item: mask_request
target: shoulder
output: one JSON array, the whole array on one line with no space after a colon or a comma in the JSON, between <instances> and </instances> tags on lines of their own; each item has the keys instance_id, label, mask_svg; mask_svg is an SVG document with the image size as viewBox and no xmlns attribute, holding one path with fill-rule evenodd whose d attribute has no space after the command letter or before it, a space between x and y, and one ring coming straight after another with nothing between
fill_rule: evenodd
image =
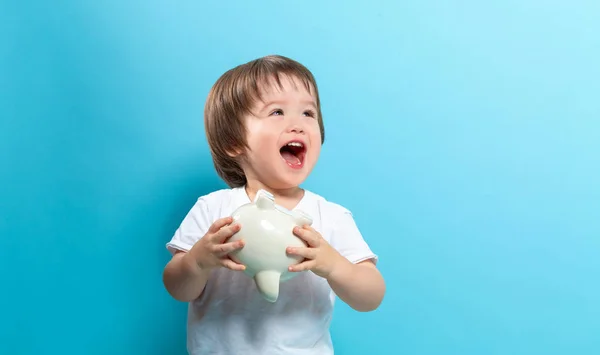
<instances>
[{"instance_id":1,"label":"shoulder","mask_svg":"<svg viewBox=\"0 0 600 355\"><path fill-rule=\"evenodd\" d=\"M225 189L220 189L198 197L198 202L208 205L210 207L217 205L223 204L223 202L230 201L233 197L237 189L227 188L223 188Z\"/></svg>"},{"instance_id":2,"label":"shoulder","mask_svg":"<svg viewBox=\"0 0 600 355\"><path fill-rule=\"evenodd\" d=\"M341 204L328 200L321 196L312 192L308 192L309 199L313 201L318 207L320 217L318 221L321 234L328 243L342 255L353 263L357 263L369 259L377 260L377 256L373 253L363 237L362 233L357 224L350 210Z\"/></svg>"},{"instance_id":3,"label":"shoulder","mask_svg":"<svg viewBox=\"0 0 600 355\"><path fill-rule=\"evenodd\" d=\"M324 197L314 192L305 189L305 193L309 200L312 200L318 207L320 214L328 220L334 220L341 217L346 216L352 216L352 212L344 206L338 203L328 200Z\"/></svg>"},{"instance_id":4,"label":"shoulder","mask_svg":"<svg viewBox=\"0 0 600 355\"><path fill-rule=\"evenodd\" d=\"M220 189L198 197L195 208L202 211L203 214L207 215L209 219L214 220L229 215L240 205L246 203L247 196L246 196L244 188L226 188L224 189Z\"/></svg>"},{"instance_id":5,"label":"shoulder","mask_svg":"<svg viewBox=\"0 0 600 355\"><path fill-rule=\"evenodd\" d=\"M198 218L202 217L206 219L213 220L219 218L218 216L224 208L230 204L234 194L234 189L220 189L198 197L191 210L190 213Z\"/></svg>"}]
</instances>

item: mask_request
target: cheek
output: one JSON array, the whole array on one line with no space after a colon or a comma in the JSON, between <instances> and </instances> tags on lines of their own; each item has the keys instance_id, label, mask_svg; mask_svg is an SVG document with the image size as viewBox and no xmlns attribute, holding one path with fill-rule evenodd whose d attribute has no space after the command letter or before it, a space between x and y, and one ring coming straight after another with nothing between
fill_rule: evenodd
<instances>
[{"instance_id":1,"label":"cheek","mask_svg":"<svg viewBox=\"0 0 600 355\"><path fill-rule=\"evenodd\" d=\"M310 138L311 144L310 150L313 155L317 155L320 153L321 149L321 139L320 128L317 123L315 128L311 130L310 134Z\"/></svg>"},{"instance_id":2,"label":"cheek","mask_svg":"<svg viewBox=\"0 0 600 355\"><path fill-rule=\"evenodd\" d=\"M318 143L312 145L311 150L313 154L313 156L318 156L320 154L321 148L321 144L320 140L316 142Z\"/></svg>"},{"instance_id":3,"label":"cheek","mask_svg":"<svg viewBox=\"0 0 600 355\"><path fill-rule=\"evenodd\" d=\"M318 123L318 122L315 121L314 124L313 123L310 127L309 135L310 133L311 142L316 143L314 142L319 142L320 145L321 140L321 136L320 127Z\"/></svg>"},{"instance_id":4,"label":"cheek","mask_svg":"<svg viewBox=\"0 0 600 355\"><path fill-rule=\"evenodd\" d=\"M259 149L267 145L273 140L272 136L273 136L269 129L265 125L260 122L255 122L247 126L247 138L250 145L256 149Z\"/></svg>"},{"instance_id":5,"label":"cheek","mask_svg":"<svg viewBox=\"0 0 600 355\"><path fill-rule=\"evenodd\" d=\"M251 150L250 155L254 162L261 165L271 161L276 157L279 156L279 151L276 149L278 136L270 133L264 130L258 130L255 132L249 131L248 138L248 142Z\"/></svg>"}]
</instances>

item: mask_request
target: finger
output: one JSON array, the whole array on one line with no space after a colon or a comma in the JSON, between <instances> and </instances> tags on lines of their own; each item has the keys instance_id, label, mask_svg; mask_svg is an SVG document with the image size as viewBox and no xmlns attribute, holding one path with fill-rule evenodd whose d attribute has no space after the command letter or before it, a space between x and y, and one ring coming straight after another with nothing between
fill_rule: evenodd
<instances>
[{"instance_id":1,"label":"finger","mask_svg":"<svg viewBox=\"0 0 600 355\"><path fill-rule=\"evenodd\" d=\"M287 269L291 272L299 272L311 270L316 264L317 263L313 260L308 260L301 263L294 265L291 266Z\"/></svg>"},{"instance_id":2,"label":"finger","mask_svg":"<svg viewBox=\"0 0 600 355\"><path fill-rule=\"evenodd\" d=\"M245 266L241 264L239 264L230 259L226 258L222 259L220 261L221 266L222 266L231 270L238 271L243 271L245 270Z\"/></svg>"},{"instance_id":3,"label":"finger","mask_svg":"<svg viewBox=\"0 0 600 355\"><path fill-rule=\"evenodd\" d=\"M211 225L208 231L210 233L216 233L223 227L233 222L233 217L229 216L217 220Z\"/></svg>"},{"instance_id":4,"label":"finger","mask_svg":"<svg viewBox=\"0 0 600 355\"><path fill-rule=\"evenodd\" d=\"M312 233L319 233L310 225L307 224L302 226L302 229L304 229Z\"/></svg>"},{"instance_id":5,"label":"finger","mask_svg":"<svg viewBox=\"0 0 600 355\"><path fill-rule=\"evenodd\" d=\"M305 248L289 247L288 249L287 247L287 252L292 255L297 255L305 258L306 259L315 259L318 251L313 248Z\"/></svg>"},{"instance_id":6,"label":"finger","mask_svg":"<svg viewBox=\"0 0 600 355\"><path fill-rule=\"evenodd\" d=\"M212 246L212 250L213 254L220 256L223 256L233 251L243 248L244 244L245 244L243 240L239 240L237 241L221 244L217 244Z\"/></svg>"},{"instance_id":7,"label":"finger","mask_svg":"<svg viewBox=\"0 0 600 355\"><path fill-rule=\"evenodd\" d=\"M309 230L304 228L296 227L294 229L294 234L296 235L308 243L309 246L314 247L319 247L320 245L320 236L316 231L312 232Z\"/></svg>"},{"instance_id":8,"label":"finger","mask_svg":"<svg viewBox=\"0 0 600 355\"><path fill-rule=\"evenodd\" d=\"M212 241L217 244L221 244L222 243L229 238L239 231L241 228L240 224L235 223L237 224L232 224L228 226L222 227L218 232L213 235Z\"/></svg>"}]
</instances>

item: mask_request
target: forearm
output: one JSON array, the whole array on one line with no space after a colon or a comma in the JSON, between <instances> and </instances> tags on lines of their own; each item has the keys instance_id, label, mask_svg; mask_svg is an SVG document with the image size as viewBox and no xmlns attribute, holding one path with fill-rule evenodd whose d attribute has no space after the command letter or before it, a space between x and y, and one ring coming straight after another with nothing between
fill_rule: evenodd
<instances>
[{"instance_id":1,"label":"forearm","mask_svg":"<svg viewBox=\"0 0 600 355\"><path fill-rule=\"evenodd\" d=\"M374 310L381 304L385 291L385 283L383 278L379 271L369 261L361 264L354 264L344 258L334 272L332 272L328 279L329 284L338 297L354 309L358 311L365 312Z\"/></svg>"},{"instance_id":2,"label":"forearm","mask_svg":"<svg viewBox=\"0 0 600 355\"><path fill-rule=\"evenodd\" d=\"M177 253L166 266L163 273L163 282L167 290L172 297L183 302L189 302L194 300L200 296L204 289L209 275L209 271L201 269L190 254L186 253Z\"/></svg>"}]
</instances>

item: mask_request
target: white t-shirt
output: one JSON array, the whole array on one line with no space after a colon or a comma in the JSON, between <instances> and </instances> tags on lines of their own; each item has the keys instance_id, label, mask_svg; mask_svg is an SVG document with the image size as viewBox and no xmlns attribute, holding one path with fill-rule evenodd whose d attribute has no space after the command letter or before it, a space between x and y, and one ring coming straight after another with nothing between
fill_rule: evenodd
<instances>
[{"instance_id":1,"label":"white t-shirt","mask_svg":"<svg viewBox=\"0 0 600 355\"><path fill-rule=\"evenodd\" d=\"M212 272L201 296L189 304L187 331L187 349L191 355L218 354L271 355L316 354L321 355L334 354L329 331L335 296L326 280L310 272L303 272L290 280L281 283L278 301L270 303L260 296L252 279L241 272L219 267ZM304 196L295 209L299 209L311 216L313 220L312 226L342 255L354 263L370 259L376 262L377 258L364 240L349 211L341 206L327 201L322 197L306 190ZM207 231L213 222L220 218L231 215L241 205L251 202L244 187L216 191L199 198L180 225L167 247L173 253L177 250L188 251Z\"/></svg>"}]
</instances>

